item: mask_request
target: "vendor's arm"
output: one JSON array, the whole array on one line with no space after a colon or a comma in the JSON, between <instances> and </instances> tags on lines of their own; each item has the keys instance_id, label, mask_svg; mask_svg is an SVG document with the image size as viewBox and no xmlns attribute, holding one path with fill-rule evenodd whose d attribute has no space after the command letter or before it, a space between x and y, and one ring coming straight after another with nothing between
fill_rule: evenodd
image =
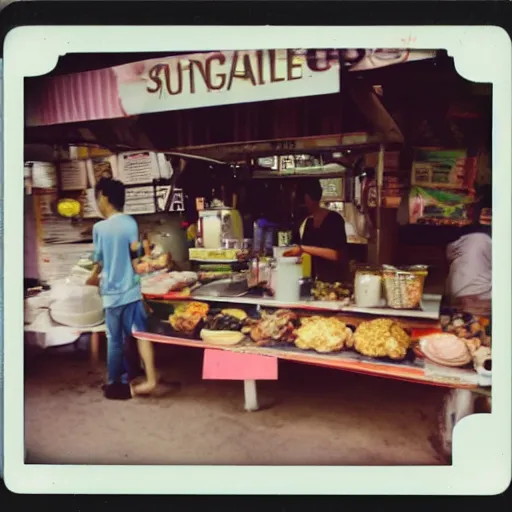
<instances>
[{"instance_id":1,"label":"vendor's arm","mask_svg":"<svg viewBox=\"0 0 512 512\"><path fill-rule=\"evenodd\" d=\"M343 256L341 251L339 250L328 248L308 246L301 246L300 248L302 253L332 261L339 261Z\"/></svg>"},{"instance_id":2,"label":"vendor's arm","mask_svg":"<svg viewBox=\"0 0 512 512\"><path fill-rule=\"evenodd\" d=\"M295 246L284 252L284 256L294 257L295 256L299 256L303 254L306 254L324 259L332 261L339 261L342 257L342 252L334 249L318 247L310 246Z\"/></svg>"},{"instance_id":3,"label":"vendor's arm","mask_svg":"<svg viewBox=\"0 0 512 512\"><path fill-rule=\"evenodd\" d=\"M339 261L343 258L343 254L346 249L347 242L344 219L339 214L331 215L325 219L326 225L322 227L325 234L325 239L323 240L322 247L304 245L292 248L284 253L285 256L298 256L304 253L316 257L331 261Z\"/></svg>"}]
</instances>

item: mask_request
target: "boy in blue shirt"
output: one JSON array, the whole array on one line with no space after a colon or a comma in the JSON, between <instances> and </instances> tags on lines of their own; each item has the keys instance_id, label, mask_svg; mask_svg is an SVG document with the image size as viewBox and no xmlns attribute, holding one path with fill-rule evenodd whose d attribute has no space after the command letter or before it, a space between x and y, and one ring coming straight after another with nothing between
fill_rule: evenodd
<instances>
[{"instance_id":1,"label":"boy in blue shirt","mask_svg":"<svg viewBox=\"0 0 512 512\"><path fill-rule=\"evenodd\" d=\"M95 224L93 228L94 256L95 266L87 284L99 285L105 311L105 321L108 341L107 354L108 381L104 389L104 396L109 399L126 400L137 394L147 394L156 387L157 381L154 365L154 356L152 343L146 340L137 340L138 350L144 364L147 381L134 387L129 385L124 354L125 340L135 331L145 331L147 316L142 299L140 280L133 267L131 253L135 252L140 253L141 249L137 224L134 218L122 213L125 201L125 189L122 183L113 179L101 178L95 187L98 209L105 219Z\"/></svg>"}]
</instances>

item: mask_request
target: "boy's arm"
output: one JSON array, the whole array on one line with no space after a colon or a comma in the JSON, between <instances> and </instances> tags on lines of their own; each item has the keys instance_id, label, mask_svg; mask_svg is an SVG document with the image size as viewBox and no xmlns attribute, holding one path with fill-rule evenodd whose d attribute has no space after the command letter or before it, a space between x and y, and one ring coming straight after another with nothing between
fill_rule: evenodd
<instances>
[{"instance_id":1,"label":"boy's arm","mask_svg":"<svg viewBox=\"0 0 512 512\"><path fill-rule=\"evenodd\" d=\"M102 253L101 251L99 237L96 228L96 224L93 227L93 239L94 249L93 258L94 262L92 271L89 277L86 282L86 285L95 286L99 286L99 279L101 271Z\"/></svg>"}]
</instances>

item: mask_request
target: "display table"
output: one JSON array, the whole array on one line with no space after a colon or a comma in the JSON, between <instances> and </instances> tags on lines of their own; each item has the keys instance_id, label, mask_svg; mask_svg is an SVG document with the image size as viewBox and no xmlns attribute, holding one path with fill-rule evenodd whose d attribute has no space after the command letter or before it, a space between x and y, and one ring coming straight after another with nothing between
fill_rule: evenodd
<instances>
[{"instance_id":1,"label":"display table","mask_svg":"<svg viewBox=\"0 0 512 512\"><path fill-rule=\"evenodd\" d=\"M153 342L202 349L222 350L244 354L250 354L274 357L278 359L330 368L343 370L380 377L451 388L473 389L479 387L478 375L474 371L458 369L455 373L450 369L450 376L443 376L442 372L435 373L431 371L432 366L422 360L415 363L400 363L382 362L361 356L351 351L346 351L333 354L320 354L310 351L305 351L292 347L288 348L272 347L259 347L249 343L235 346L224 346L212 345L201 341L144 332L134 332L133 336L137 339L144 339Z\"/></svg>"},{"instance_id":2,"label":"display table","mask_svg":"<svg viewBox=\"0 0 512 512\"><path fill-rule=\"evenodd\" d=\"M449 390L439 406L438 435L438 448L441 455L447 458L451 458L452 434L454 425L464 417L474 412L476 393L484 393L490 395L490 379L483 378L471 370L443 368L421 359L413 363L409 362L396 363L371 360L349 351L332 354L319 354L290 347L283 348L261 347L249 344L231 347L212 345L200 341L144 332L135 332L133 337L153 342L202 349L206 352L213 350L235 353L248 356L255 355L313 365L403 381L443 387ZM259 408L257 395L256 380L250 372L244 375L242 370L237 379L244 381L244 407L246 411L255 411Z\"/></svg>"},{"instance_id":3,"label":"display table","mask_svg":"<svg viewBox=\"0 0 512 512\"><path fill-rule=\"evenodd\" d=\"M50 344L45 341L38 343L42 348L47 348L66 345L75 343L82 334L91 334L90 349L90 358L93 365L98 364L100 338L101 334L106 332L106 328L105 324L89 327L79 328L62 326L51 319L48 309L41 309L30 324L24 324L24 331L30 333L42 334L46 336L53 335Z\"/></svg>"}]
</instances>

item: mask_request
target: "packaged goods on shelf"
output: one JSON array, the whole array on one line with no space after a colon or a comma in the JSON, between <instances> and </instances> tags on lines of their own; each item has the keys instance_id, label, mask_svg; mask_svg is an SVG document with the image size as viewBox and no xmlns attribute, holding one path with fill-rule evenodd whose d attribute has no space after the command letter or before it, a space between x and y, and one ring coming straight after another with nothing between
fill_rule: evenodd
<instances>
[{"instance_id":1,"label":"packaged goods on shelf","mask_svg":"<svg viewBox=\"0 0 512 512\"><path fill-rule=\"evenodd\" d=\"M237 259L237 255L240 250L234 249L216 249L194 248L189 248L189 257L191 260L204 261L233 261Z\"/></svg>"}]
</instances>

